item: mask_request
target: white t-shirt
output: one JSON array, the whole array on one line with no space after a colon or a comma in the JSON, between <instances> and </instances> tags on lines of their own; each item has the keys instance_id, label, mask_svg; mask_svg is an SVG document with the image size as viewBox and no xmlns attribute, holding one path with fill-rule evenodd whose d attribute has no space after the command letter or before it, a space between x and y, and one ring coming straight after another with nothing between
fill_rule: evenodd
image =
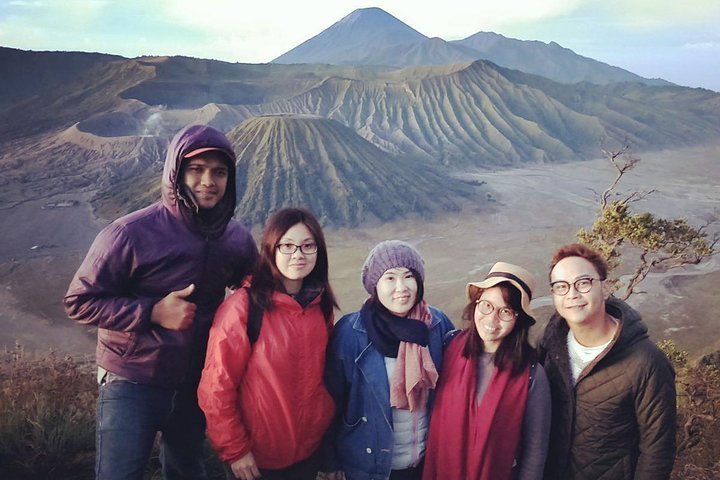
<instances>
[{"instance_id":1,"label":"white t-shirt","mask_svg":"<svg viewBox=\"0 0 720 480\"><path fill-rule=\"evenodd\" d=\"M582 371L606 349L608 345L612 342L612 338L607 342L598 346L588 347L581 345L576 339L571 330L568 330L567 344L573 380L573 384L575 384Z\"/></svg>"}]
</instances>

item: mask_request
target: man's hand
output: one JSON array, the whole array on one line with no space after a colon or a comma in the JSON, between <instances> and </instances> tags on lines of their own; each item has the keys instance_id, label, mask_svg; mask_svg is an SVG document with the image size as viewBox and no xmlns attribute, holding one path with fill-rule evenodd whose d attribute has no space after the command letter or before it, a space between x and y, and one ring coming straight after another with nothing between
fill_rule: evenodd
<instances>
[{"instance_id":1,"label":"man's hand","mask_svg":"<svg viewBox=\"0 0 720 480\"><path fill-rule=\"evenodd\" d=\"M237 479L244 480L253 480L261 478L261 475L254 458L252 452L248 452L247 454L231 464L231 468L234 475Z\"/></svg>"},{"instance_id":2,"label":"man's hand","mask_svg":"<svg viewBox=\"0 0 720 480\"><path fill-rule=\"evenodd\" d=\"M191 284L182 290L172 292L154 305L151 314L151 322L155 323L169 330L184 330L190 327L194 319L196 309L196 305L185 299L192 294L195 288L194 284Z\"/></svg>"}]
</instances>

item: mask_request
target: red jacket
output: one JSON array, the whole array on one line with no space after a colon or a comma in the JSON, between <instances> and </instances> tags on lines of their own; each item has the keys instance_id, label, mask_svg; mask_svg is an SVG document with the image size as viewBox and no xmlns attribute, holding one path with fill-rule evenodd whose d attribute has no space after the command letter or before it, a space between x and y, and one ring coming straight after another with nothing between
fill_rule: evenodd
<instances>
[{"instance_id":1,"label":"red jacket","mask_svg":"<svg viewBox=\"0 0 720 480\"><path fill-rule=\"evenodd\" d=\"M232 463L251 451L259 467L267 469L283 468L308 458L319 448L321 440L333 417L334 403L323 383L323 376L328 332L320 306L320 295L304 309L289 295L277 292L273 293L271 309L265 311L258 341L250 347L246 326L248 305L247 291L241 288L225 300L218 310L211 328L206 361L198 391L199 403L206 415L208 437L222 460Z\"/></svg>"}]
</instances>

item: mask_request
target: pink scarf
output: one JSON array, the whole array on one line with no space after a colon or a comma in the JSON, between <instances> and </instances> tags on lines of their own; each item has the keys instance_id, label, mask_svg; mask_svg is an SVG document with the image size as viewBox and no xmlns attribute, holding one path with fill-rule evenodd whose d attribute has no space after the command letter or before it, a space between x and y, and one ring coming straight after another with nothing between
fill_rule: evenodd
<instances>
[{"instance_id":1,"label":"pink scarf","mask_svg":"<svg viewBox=\"0 0 720 480\"><path fill-rule=\"evenodd\" d=\"M423 347L417 344L409 342L400 342L397 359L390 383L390 406L417 412L426 408L430 390L435 388L438 378L438 373L431 356L428 347ZM431 314L426 302L422 299L406 317L422 321L430 328L432 320Z\"/></svg>"}]
</instances>

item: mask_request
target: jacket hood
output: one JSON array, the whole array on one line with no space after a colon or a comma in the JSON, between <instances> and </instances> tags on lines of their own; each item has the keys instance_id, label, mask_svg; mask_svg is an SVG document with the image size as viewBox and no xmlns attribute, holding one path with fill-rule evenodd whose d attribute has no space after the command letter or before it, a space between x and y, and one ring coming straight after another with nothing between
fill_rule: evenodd
<instances>
[{"instance_id":1,"label":"jacket hood","mask_svg":"<svg viewBox=\"0 0 720 480\"><path fill-rule=\"evenodd\" d=\"M639 313L623 301L613 297L611 297L605 302L606 312L621 321L621 330L619 336L609 354L626 349L640 341L648 337L648 330L646 325L642 321ZM546 328L542 343L549 349L559 348L557 347L565 348L567 334L569 330L567 323L556 311L551 317Z\"/></svg>"},{"instance_id":2,"label":"jacket hood","mask_svg":"<svg viewBox=\"0 0 720 480\"><path fill-rule=\"evenodd\" d=\"M236 202L236 156L228 139L222 132L208 125L189 125L178 132L170 142L165 159L162 181L162 198L164 206L175 216L185 221L191 229L212 237L217 236L217 232L222 233L234 213ZM219 150L226 155L229 170L228 181L224 197L217 205L201 218L199 214L199 210L191 194L184 190L180 176L181 170L185 155L193 151L202 148Z\"/></svg>"}]
</instances>

